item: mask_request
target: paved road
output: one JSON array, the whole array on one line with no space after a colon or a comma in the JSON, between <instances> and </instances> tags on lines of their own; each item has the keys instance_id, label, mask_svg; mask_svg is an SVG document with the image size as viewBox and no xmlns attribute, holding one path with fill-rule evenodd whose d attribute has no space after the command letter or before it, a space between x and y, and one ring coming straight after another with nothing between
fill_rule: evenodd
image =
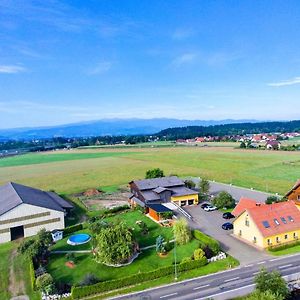
<instances>
[{"instance_id":1,"label":"paved road","mask_svg":"<svg viewBox=\"0 0 300 300\"><path fill-rule=\"evenodd\" d=\"M197 229L211 236L220 241L223 250L240 261L241 265L243 265L255 262L269 258L269 256L267 253L257 249L250 245L246 244L232 236L232 230L225 231L221 228L222 224L228 221L222 218L222 212L218 211L214 211L208 212L204 211L200 206L185 206L184 208L193 218L193 220L189 220L189 223L192 228ZM232 218L230 221L231 223L233 219Z\"/></svg>"},{"instance_id":2,"label":"paved road","mask_svg":"<svg viewBox=\"0 0 300 300\"><path fill-rule=\"evenodd\" d=\"M210 298L223 300L230 299L238 295L238 290L240 295L249 293L253 288L253 281L255 276L263 266L268 270L279 270L283 276L297 273L300 269L300 254L291 256L276 258L271 258L267 260L230 270L196 278L189 280L143 291L128 295L112 298L115 299L150 300L154 299L175 300L188 300L193 299L202 300ZM232 291L232 293L228 293L228 291ZM243 287L247 287L244 290Z\"/></svg>"},{"instance_id":3,"label":"paved road","mask_svg":"<svg viewBox=\"0 0 300 300\"><path fill-rule=\"evenodd\" d=\"M222 191L226 191L231 194L236 201L239 201L241 197L245 197L254 199L259 202L263 202L264 203L268 196L272 195L272 194L255 190L249 189L228 184L219 183L219 182L210 181L210 194L214 196L218 194L218 193ZM192 179L196 184L197 186L199 183L199 178L192 178Z\"/></svg>"}]
</instances>

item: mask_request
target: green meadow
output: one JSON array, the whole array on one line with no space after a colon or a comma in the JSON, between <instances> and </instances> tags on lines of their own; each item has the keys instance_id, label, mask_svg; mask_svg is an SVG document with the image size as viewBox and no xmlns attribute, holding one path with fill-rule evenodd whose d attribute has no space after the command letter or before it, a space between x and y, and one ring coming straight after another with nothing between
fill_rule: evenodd
<instances>
[{"instance_id":1,"label":"green meadow","mask_svg":"<svg viewBox=\"0 0 300 300\"><path fill-rule=\"evenodd\" d=\"M165 147L167 148L121 149L90 149L31 154L2 159L0 161L0 183L2 184L8 181L14 181L47 190L53 190L57 192L67 194L79 192L89 188L104 188L114 186L125 186L130 180L143 178L147 169L158 167L164 170L166 175L171 174L176 174L183 177L188 176L203 176L209 179L244 187L283 194L288 190L300 176L300 153L296 152L250 150L235 149L228 147Z\"/></svg>"}]
</instances>

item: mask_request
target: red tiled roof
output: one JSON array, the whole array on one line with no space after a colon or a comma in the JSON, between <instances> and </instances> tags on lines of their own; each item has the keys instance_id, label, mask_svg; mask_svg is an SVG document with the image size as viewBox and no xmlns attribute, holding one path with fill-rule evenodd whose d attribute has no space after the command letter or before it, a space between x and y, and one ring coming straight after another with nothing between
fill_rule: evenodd
<instances>
[{"instance_id":1,"label":"red tiled roof","mask_svg":"<svg viewBox=\"0 0 300 300\"><path fill-rule=\"evenodd\" d=\"M232 212L233 215L237 217L238 216L242 213L247 209L249 208L256 207L257 205L257 201L253 199L242 197L237 205Z\"/></svg>"},{"instance_id":2,"label":"red tiled roof","mask_svg":"<svg viewBox=\"0 0 300 300\"><path fill-rule=\"evenodd\" d=\"M275 203L274 204L258 206L246 209L247 213L249 214L264 237L272 236L278 234L280 234L300 229L300 210L296 207L295 203L291 201ZM264 226L263 222L268 222L268 229ZM277 224L276 225L275 220L277 220Z\"/></svg>"}]
</instances>

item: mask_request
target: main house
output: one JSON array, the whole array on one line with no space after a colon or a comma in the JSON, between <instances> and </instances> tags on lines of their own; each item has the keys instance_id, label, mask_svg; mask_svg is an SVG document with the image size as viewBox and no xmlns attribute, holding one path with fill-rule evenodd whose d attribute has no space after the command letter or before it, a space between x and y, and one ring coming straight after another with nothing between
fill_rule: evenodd
<instances>
[{"instance_id":1,"label":"main house","mask_svg":"<svg viewBox=\"0 0 300 300\"><path fill-rule=\"evenodd\" d=\"M21 237L27 237L35 235L39 230L44 228L49 231L56 229L62 229L65 227L64 218L68 211L73 208L73 205L63 199L53 192L46 192L38 189L11 182L10 182L0 187L0 243L11 241Z\"/></svg>"},{"instance_id":2,"label":"main house","mask_svg":"<svg viewBox=\"0 0 300 300\"><path fill-rule=\"evenodd\" d=\"M277 246L297 240L300 236L300 210L298 209L293 201L289 201L270 204L270 205L259 203L252 199L242 198L232 213L236 218L233 223L234 224L234 228L233 232L235 236L251 244L263 249L273 246Z\"/></svg>"},{"instance_id":3,"label":"main house","mask_svg":"<svg viewBox=\"0 0 300 300\"><path fill-rule=\"evenodd\" d=\"M186 187L184 182L176 176L166 177L131 181L129 184L131 193L129 201L132 206L140 205L142 207L153 216L155 215L154 212L158 213L162 213L168 211L162 207L167 207L164 204L171 202L177 204L178 206L193 205L198 204L198 192L194 190L190 189ZM153 218L157 219L157 215Z\"/></svg>"},{"instance_id":4,"label":"main house","mask_svg":"<svg viewBox=\"0 0 300 300\"><path fill-rule=\"evenodd\" d=\"M289 201L294 201L295 203L299 208L300 210L300 178L292 188L285 196Z\"/></svg>"}]
</instances>

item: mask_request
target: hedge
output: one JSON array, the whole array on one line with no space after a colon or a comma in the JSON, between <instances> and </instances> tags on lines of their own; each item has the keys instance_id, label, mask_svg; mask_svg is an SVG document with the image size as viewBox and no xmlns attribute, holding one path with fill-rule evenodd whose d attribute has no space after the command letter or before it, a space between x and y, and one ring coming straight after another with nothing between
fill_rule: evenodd
<instances>
[{"instance_id":1,"label":"hedge","mask_svg":"<svg viewBox=\"0 0 300 300\"><path fill-rule=\"evenodd\" d=\"M73 286L71 291L72 299L79 299L95 294L103 293L109 291L133 285L147 281L149 281L172 274L174 271L174 266L165 267L159 268L153 271L140 273L126 277L114 280L101 282L93 285L82 287L77 287ZM181 272L190 270L206 265L208 260L204 256L201 260L186 262L178 264L177 267L178 272Z\"/></svg>"},{"instance_id":2,"label":"hedge","mask_svg":"<svg viewBox=\"0 0 300 300\"><path fill-rule=\"evenodd\" d=\"M193 230L192 233L194 238L198 240L200 243L200 248L202 248L203 249L207 247L210 248L215 255L220 251L220 243L216 240L198 230Z\"/></svg>"},{"instance_id":3,"label":"hedge","mask_svg":"<svg viewBox=\"0 0 300 300\"><path fill-rule=\"evenodd\" d=\"M296 241L296 242L287 243L282 245L276 246L271 246L267 249L270 250L268 251L275 252L283 250L296 246L300 245L300 241Z\"/></svg>"},{"instance_id":4,"label":"hedge","mask_svg":"<svg viewBox=\"0 0 300 300\"><path fill-rule=\"evenodd\" d=\"M74 225L67 227L63 230L63 232L65 235L70 234L83 229L83 224L77 224L75 225Z\"/></svg>"},{"instance_id":5,"label":"hedge","mask_svg":"<svg viewBox=\"0 0 300 300\"><path fill-rule=\"evenodd\" d=\"M32 259L29 259L29 271L31 284L32 290L35 290L36 286L35 285L35 272L33 263Z\"/></svg>"}]
</instances>

